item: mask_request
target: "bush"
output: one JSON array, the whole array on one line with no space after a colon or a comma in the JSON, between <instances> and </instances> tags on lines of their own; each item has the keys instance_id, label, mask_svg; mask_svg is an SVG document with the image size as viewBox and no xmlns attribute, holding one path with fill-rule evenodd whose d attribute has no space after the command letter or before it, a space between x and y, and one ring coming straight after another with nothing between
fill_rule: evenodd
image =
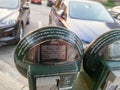
<instances>
[{"instance_id":1,"label":"bush","mask_svg":"<svg viewBox=\"0 0 120 90\"><path fill-rule=\"evenodd\" d=\"M115 3L115 0L108 0L108 3Z\"/></svg>"},{"instance_id":2,"label":"bush","mask_svg":"<svg viewBox=\"0 0 120 90\"><path fill-rule=\"evenodd\" d=\"M102 3L104 6L108 8L116 6L115 0L108 0L108 2L104 3Z\"/></svg>"}]
</instances>

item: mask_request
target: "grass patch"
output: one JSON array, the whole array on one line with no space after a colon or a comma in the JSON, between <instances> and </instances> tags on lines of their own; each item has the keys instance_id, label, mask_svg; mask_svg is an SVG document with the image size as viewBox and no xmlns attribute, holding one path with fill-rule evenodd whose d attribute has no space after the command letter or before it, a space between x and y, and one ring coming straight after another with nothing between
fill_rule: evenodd
<instances>
[{"instance_id":1,"label":"grass patch","mask_svg":"<svg viewBox=\"0 0 120 90\"><path fill-rule=\"evenodd\" d=\"M102 3L106 8L110 8L116 6L116 4L114 3Z\"/></svg>"}]
</instances>

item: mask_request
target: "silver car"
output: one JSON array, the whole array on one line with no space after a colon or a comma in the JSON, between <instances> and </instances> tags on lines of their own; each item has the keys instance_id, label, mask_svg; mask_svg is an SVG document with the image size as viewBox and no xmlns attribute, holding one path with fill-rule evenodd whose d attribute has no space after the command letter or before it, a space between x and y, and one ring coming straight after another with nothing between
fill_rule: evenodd
<instances>
[{"instance_id":1,"label":"silver car","mask_svg":"<svg viewBox=\"0 0 120 90\"><path fill-rule=\"evenodd\" d=\"M49 25L61 26L67 28L73 32L78 35L78 37L82 40L84 45L86 45L88 44L102 34L106 32L111 30L120 28L120 26L114 19L106 9L103 5L97 2L84 0L57 0L55 4L52 7L49 16Z\"/></svg>"}]
</instances>

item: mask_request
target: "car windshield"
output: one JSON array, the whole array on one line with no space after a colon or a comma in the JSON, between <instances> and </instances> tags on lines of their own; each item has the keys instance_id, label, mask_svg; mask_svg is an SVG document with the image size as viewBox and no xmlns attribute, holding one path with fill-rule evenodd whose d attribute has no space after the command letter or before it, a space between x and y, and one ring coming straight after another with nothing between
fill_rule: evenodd
<instances>
[{"instance_id":1,"label":"car windshield","mask_svg":"<svg viewBox=\"0 0 120 90\"><path fill-rule=\"evenodd\" d=\"M108 12L105 8L103 8L105 7L100 4L90 3L84 2L74 1L70 1L69 4L69 14L71 18L79 19L86 20L102 21L109 22L114 22L113 18L111 16Z\"/></svg>"},{"instance_id":2,"label":"car windshield","mask_svg":"<svg viewBox=\"0 0 120 90\"><path fill-rule=\"evenodd\" d=\"M18 0L0 0L0 8L5 8L14 9L18 7Z\"/></svg>"}]
</instances>

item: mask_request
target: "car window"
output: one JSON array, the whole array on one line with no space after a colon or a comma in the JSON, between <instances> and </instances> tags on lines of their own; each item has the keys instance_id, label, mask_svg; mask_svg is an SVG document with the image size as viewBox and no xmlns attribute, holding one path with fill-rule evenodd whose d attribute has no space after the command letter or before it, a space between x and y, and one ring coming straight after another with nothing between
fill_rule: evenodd
<instances>
[{"instance_id":1,"label":"car window","mask_svg":"<svg viewBox=\"0 0 120 90\"><path fill-rule=\"evenodd\" d=\"M20 1L16 0L0 0L0 8L7 8L12 9L17 8L19 4L17 3Z\"/></svg>"},{"instance_id":2,"label":"car window","mask_svg":"<svg viewBox=\"0 0 120 90\"><path fill-rule=\"evenodd\" d=\"M79 19L88 20L103 21L108 22L114 22L113 18L111 16L104 7L105 6L103 6L100 4L89 3L85 2L71 1L69 3L69 14L71 18L75 18Z\"/></svg>"}]
</instances>

